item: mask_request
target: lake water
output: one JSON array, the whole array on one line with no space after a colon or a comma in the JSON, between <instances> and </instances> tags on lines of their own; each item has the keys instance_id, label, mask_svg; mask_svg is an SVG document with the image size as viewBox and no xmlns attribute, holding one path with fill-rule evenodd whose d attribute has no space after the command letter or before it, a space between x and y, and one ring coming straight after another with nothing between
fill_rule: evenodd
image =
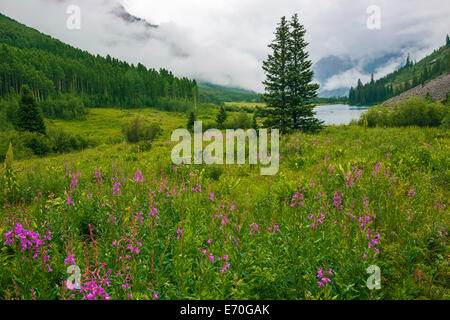
<instances>
[{"instance_id":1,"label":"lake water","mask_svg":"<svg viewBox=\"0 0 450 320\"><path fill-rule=\"evenodd\" d=\"M359 119L361 114L370 108L366 106L354 106L339 104L335 105L324 105L318 106L314 109L317 112L316 117L321 120L325 121L325 125L337 125L348 124L355 119Z\"/></svg>"}]
</instances>

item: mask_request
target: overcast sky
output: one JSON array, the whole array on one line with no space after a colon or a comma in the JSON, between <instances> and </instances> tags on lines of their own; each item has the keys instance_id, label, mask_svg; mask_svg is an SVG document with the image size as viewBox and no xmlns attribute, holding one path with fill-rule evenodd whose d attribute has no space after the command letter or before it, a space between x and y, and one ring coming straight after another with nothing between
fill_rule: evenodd
<instances>
[{"instance_id":1,"label":"overcast sky","mask_svg":"<svg viewBox=\"0 0 450 320\"><path fill-rule=\"evenodd\" d=\"M268 53L267 45L273 38L273 32L281 16L298 13L307 30L307 40L310 44L308 48L313 62L331 55L346 57L362 61L400 50L410 53L414 59L419 59L444 44L445 34L450 33L450 3L446 0L277 0L0 0L0 11L12 18L72 45L96 54L109 55L134 63L140 62L149 67L157 68L167 68L177 75L224 85L230 85L261 92L263 88L261 82L264 78L261 66ZM367 80L369 75L363 73L360 64L351 69L334 76L320 85L328 89L354 84L358 77ZM70 30L65 26L69 16L66 12L68 5L78 5L81 10L81 30ZM378 5L381 9L381 30L369 30L365 24L369 16L366 11L369 5ZM129 13L159 27L151 28L140 22L129 23L118 15L120 4ZM378 78L398 67L402 59L393 59L375 71Z\"/></svg>"}]
</instances>

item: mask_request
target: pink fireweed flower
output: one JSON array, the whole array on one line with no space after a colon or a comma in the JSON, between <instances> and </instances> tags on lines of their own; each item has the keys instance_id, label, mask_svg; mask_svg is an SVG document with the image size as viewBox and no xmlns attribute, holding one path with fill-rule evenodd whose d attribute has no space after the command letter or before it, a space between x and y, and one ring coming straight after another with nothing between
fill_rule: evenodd
<instances>
[{"instance_id":1,"label":"pink fireweed flower","mask_svg":"<svg viewBox=\"0 0 450 320\"><path fill-rule=\"evenodd\" d=\"M331 267L329 270L325 272L323 269L318 269L317 279L318 278L320 279L317 283L319 286L324 287L328 284L326 283L331 283L331 279L326 276L326 274L329 276L333 275Z\"/></svg>"},{"instance_id":2,"label":"pink fireweed flower","mask_svg":"<svg viewBox=\"0 0 450 320\"><path fill-rule=\"evenodd\" d=\"M120 195L121 194L120 185L122 183L118 182L114 184L113 189L113 195L119 194L117 195Z\"/></svg>"},{"instance_id":3,"label":"pink fireweed flower","mask_svg":"<svg viewBox=\"0 0 450 320\"><path fill-rule=\"evenodd\" d=\"M66 265L76 265L75 261L75 257L74 254L70 254L65 258L64 263Z\"/></svg>"},{"instance_id":4,"label":"pink fireweed flower","mask_svg":"<svg viewBox=\"0 0 450 320\"><path fill-rule=\"evenodd\" d=\"M135 184L137 184L142 183L144 179L142 175L142 172L140 171L136 171L135 174L135 180L134 178Z\"/></svg>"},{"instance_id":5,"label":"pink fireweed flower","mask_svg":"<svg viewBox=\"0 0 450 320\"><path fill-rule=\"evenodd\" d=\"M352 172L348 173L346 173L344 178L346 182L346 187L347 189L352 187L354 184L354 180L352 176L351 177Z\"/></svg>"},{"instance_id":6,"label":"pink fireweed flower","mask_svg":"<svg viewBox=\"0 0 450 320\"><path fill-rule=\"evenodd\" d=\"M102 174L101 172L97 172L96 170L95 174L95 178L96 182L100 185L103 183Z\"/></svg>"},{"instance_id":7,"label":"pink fireweed flower","mask_svg":"<svg viewBox=\"0 0 450 320\"><path fill-rule=\"evenodd\" d=\"M434 210L435 209L441 210L443 207L441 203L439 202L434 206Z\"/></svg>"},{"instance_id":8,"label":"pink fireweed flower","mask_svg":"<svg viewBox=\"0 0 450 320\"><path fill-rule=\"evenodd\" d=\"M255 231L259 231L259 229L258 224L254 223L253 223L249 226L251 227L250 234L251 235L253 235Z\"/></svg>"},{"instance_id":9,"label":"pink fireweed flower","mask_svg":"<svg viewBox=\"0 0 450 320\"><path fill-rule=\"evenodd\" d=\"M71 175L72 178L70 186L72 190L75 190L75 188L77 184L78 181L77 178L78 177L80 176L80 172L79 174L78 172L76 176L73 172Z\"/></svg>"},{"instance_id":10,"label":"pink fireweed flower","mask_svg":"<svg viewBox=\"0 0 450 320\"><path fill-rule=\"evenodd\" d=\"M72 200L70 196L71 195L68 195L68 199L66 203L66 205L70 205L74 206L75 204Z\"/></svg>"},{"instance_id":11,"label":"pink fireweed flower","mask_svg":"<svg viewBox=\"0 0 450 320\"><path fill-rule=\"evenodd\" d=\"M18 247L20 247L22 252L28 251L29 255L34 259L38 259L40 255L42 259L42 264L43 268L46 268L48 272L51 272L51 266L47 263L50 259L49 255L47 254L47 250L51 248L51 245L46 242L51 240L51 232L47 230L46 234L42 235L32 230L28 230L23 227L20 223L16 223L12 230L5 233L5 240L4 245L12 245ZM24 255L21 259L25 259Z\"/></svg>"},{"instance_id":12,"label":"pink fireweed flower","mask_svg":"<svg viewBox=\"0 0 450 320\"><path fill-rule=\"evenodd\" d=\"M157 293L153 293L153 299L155 300L159 299L159 294Z\"/></svg>"},{"instance_id":13,"label":"pink fireweed flower","mask_svg":"<svg viewBox=\"0 0 450 320\"><path fill-rule=\"evenodd\" d=\"M304 206L304 195L301 193L297 191L296 194L294 194L291 200L291 204L290 205L291 207L300 206Z\"/></svg>"},{"instance_id":14,"label":"pink fireweed flower","mask_svg":"<svg viewBox=\"0 0 450 320\"><path fill-rule=\"evenodd\" d=\"M409 197L412 197L416 195L415 189L414 188L410 190L408 194Z\"/></svg>"},{"instance_id":15,"label":"pink fireweed flower","mask_svg":"<svg viewBox=\"0 0 450 320\"><path fill-rule=\"evenodd\" d=\"M177 236L178 234L177 240L180 240L180 238L183 232L183 229L178 229L177 232Z\"/></svg>"},{"instance_id":16,"label":"pink fireweed flower","mask_svg":"<svg viewBox=\"0 0 450 320\"><path fill-rule=\"evenodd\" d=\"M382 165L381 163L377 163L375 167L375 169L372 173L373 176L374 174L374 176L378 174L379 173L379 169L383 166Z\"/></svg>"},{"instance_id":17,"label":"pink fireweed flower","mask_svg":"<svg viewBox=\"0 0 450 320\"><path fill-rule=\"evenodd\" d=\"M227 262L226 262L223 268L220 269L220 272L223 274L225 274L226 270L230 268L230 264Z\"/></svg>"},{"instance_id":18,"label":"pink fireweed flower","mask_svg":"<svg viewBox=\"0 0 450 320\"><path fill-rule=\"evenodd\" d=\"M268 231L272 232L272 234L276 234L275 233L280 231L279 226L277 225L272 226L274 227L268 227Z\"/></svg>"},{"instance_id":19,"label":"pink fireweed flower","mask_svg":"<svg viewBox=\"0 0 450 320\"><path fill-rule=\"evenodd\" d=\"M209 200L214 201L214 193L209 193L209 197L210 195Z\"/></svg>"}]
</instances>

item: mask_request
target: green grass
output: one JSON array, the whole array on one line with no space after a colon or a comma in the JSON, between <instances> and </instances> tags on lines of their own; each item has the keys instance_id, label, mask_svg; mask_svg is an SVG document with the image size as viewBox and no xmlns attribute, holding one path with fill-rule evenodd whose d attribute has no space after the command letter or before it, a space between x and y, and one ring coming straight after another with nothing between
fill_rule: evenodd
<instances>
[{"instance_id":1,"label":"green grass","mask_svg":"<svg viewBox=\"0 0 450 320\"><path fill-rule=\"evenodd\" d=\"M226 102L224 103L227 107L228 106L239 108L249 108L264 107L265 105L265 103L257 102Z\"/></svg>"},{"instance_id":2,"label":"green grass","mask_svg":"<svg viewBox=\"0 0 450 320\"><path fill-rule=\"evenodd\" d=\"M260 176L259 166L187 166L175 168L169 158L173 144L163 137L146 153L129 144L104 145L77 153L15 162L16 180L21 200L15 205L2 207L0 230L3 235L18 223L42 236L51 230L50 248L42 248L35 259L30 249L21 251L16 237L13 244L0 243L0 298L77 299L88 298L88 292L66 290L62 284L68 277L65 258L72 253L81 270L83 286L94 277L111 299L152 299L155 292L163 299L448 299L448 231L449 133L442 129L396 128L383 129L343 126L328 128L316 135L298 134L281 138L280 172L274 177ZM54 125L98 135L120 134L120 120L132 116L128 111L95 109L84 123L54 121ZM381 290L370 291L366 286L367 268L375 264L381 268ZM325 288L318 285L317 271L333 269ZM165 128L177 127L183 119L161 114ZM3 177L0 197L11 197ZM380 237L374 249L367 244L378 232ZM160 116L149 110L146 117ZM357 221L360 217L367 223L364 227ZM101 285L99 277L111 281ZM101 172L101 180L94 173ZM96 298L106 297L99 293Z\"/></svg>"},{"instance_id":3,"label":"green grass","mask_svg":"<svg viewBox=\"0 0 450 320\"><path fill-rule=\"evenodd\" d=\"M70 121L62 120L46 120L48 128L60 128L73 134L81 134L93 137L95 139L103 140L107 137L122 137L121 129L124 122L138 115L153 122L163 123L166 131L171 131L177 128L185 126L187 121L184 114L166 112L148 108L142 109L131 109L124 110L108 108L90 108L85 120L74 120Z\"/></svg>"}]
</instances>

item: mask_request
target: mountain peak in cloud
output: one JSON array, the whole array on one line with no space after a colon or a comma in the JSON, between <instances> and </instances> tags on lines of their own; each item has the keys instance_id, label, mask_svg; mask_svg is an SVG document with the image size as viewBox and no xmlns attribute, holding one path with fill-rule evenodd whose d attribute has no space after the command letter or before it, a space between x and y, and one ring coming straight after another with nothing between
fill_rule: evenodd
<instances>
[{"instance_id":1,"label":"mountain peak in cloud","mask_svg":"<svg viewBox=\"0 0 450 320\"><path fill-rule=\"evenodd\" d=\"M123 5L119 4L112 10L111 9L111 13L117 17L121 18L124 21L128 23L134 23L141 24L148 28L157 28L158 26L159 25L152 24L148 22L148 21L135 16L131 14L127 11Z\"/></svg>"}]
</instances>

